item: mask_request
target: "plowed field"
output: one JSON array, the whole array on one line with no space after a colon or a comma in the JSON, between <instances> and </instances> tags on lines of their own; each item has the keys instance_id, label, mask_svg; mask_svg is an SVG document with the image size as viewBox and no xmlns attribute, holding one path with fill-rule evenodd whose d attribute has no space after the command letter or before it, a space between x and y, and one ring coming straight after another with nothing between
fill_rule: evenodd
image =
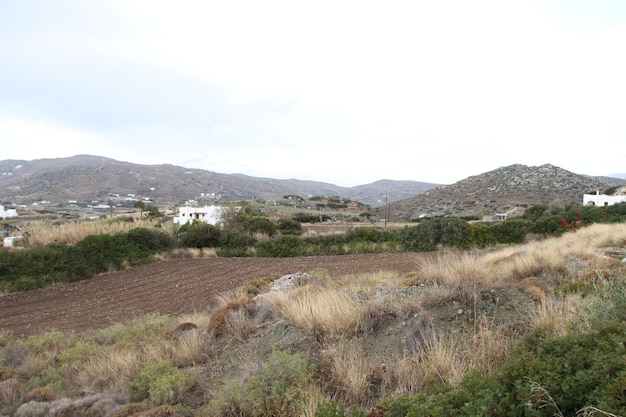
<instances>
[{"instance_id":1,"label":"plowed field","mask_svg":"<svg viewBox=\"0 0 626 417\"><path fill-rule=\"evenodd\" d=\"M207 310L214 294L238 287L254 279L280 276L297 272L309 272L316 269L326 269L334 278L363 272L392 271L403 273L417 270L417 258L433 254L365 254L355 255L284 258L215 258L171 260L95 277L84 281L57 285L37 290L0 296L0 330L7 330L18 336L30 335L52 330L71 332L104 327L148 313L181 314Z\"/></svg>"}]
</instances>

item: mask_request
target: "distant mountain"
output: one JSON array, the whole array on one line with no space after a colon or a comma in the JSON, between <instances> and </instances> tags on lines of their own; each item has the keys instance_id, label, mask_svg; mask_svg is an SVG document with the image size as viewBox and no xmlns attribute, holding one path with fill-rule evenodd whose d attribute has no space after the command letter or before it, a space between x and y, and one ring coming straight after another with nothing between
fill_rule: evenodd
<instances>
[{"instance_id":1,"label":"distant mountain","mask_svg":"<svg viewBox=\"0 0 626 417\"><path fill-rule=\"evenodd\" d=\"M481 216L485 214L506 213L520 207L528 207L539 203L570 204L581 204L583 194L603 190L611 186L618 185L620 181L613 178L603 180L573 173L549 164L533 167L516 164L467 178L454 184L438 187L408 199L390 204L391 217L412 221L422 215L431 216Z\"/></svg>"},{"instance_id":2,"label":"distant mountain","mask_svg":"<svg viewBox=\"0 0 626 417\"><path fill-rule=\"evenodd\" d=\"M374 206L384 204L386 193L389 201L405 199L440 185L414 181L400 181L382 180L371 184L354 187L342 187L327 183L294 179L284 180L254 177L238 174L223 174L205 170L188 168L166 164L162 165L140 165L97 156L80 155L67 158L30 160L0 160L0 203L27 204L44 200L54 204L64 204L71 200L106 202L111 195L145 197L156 200L159 206L173 206L192 199L205 203L216 201L234 201L255 198L279 198L285 195L298 195L305 198L309 196L337 196Z\"/></svg>"}]
</instances>

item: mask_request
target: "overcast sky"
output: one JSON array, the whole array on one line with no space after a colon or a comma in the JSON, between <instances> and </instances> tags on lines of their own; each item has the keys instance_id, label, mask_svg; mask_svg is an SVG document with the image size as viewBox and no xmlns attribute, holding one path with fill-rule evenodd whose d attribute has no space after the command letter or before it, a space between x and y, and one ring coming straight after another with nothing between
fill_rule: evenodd
<instances>
[{"instance_id":1,"label":"overcast sky","mask_svg":"<svg viewBox=\"0 0 626 417\"><path fill-rule=\"evenodd\" d=\"M0 160L52 158L87 153L139 164L171 164L225 173L241 173L254 176L324 181L347 187L383 179L410 180L447 184L515 163L534 166L549 163L579 174L604 175L626 172L626 1L580 0L334 1L168 1L0 0Z\"/></svg>"}]
</instances>

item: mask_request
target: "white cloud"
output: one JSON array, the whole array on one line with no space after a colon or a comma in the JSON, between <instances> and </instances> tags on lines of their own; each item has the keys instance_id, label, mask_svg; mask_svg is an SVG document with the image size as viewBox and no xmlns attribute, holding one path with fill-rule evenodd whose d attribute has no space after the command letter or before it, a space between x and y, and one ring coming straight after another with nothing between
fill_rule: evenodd
<instances>
[{"instance_id":1,"label":"white cloud","mask_svg":"<svg viewBox=\"0 0 626 417\"><path fill-rule=\"evenodd\" d=\"M39 137L61 137L60 130L70 137L90 137L81 148L112 157L125 156L130 162L189 164L214 171L286 178L293 177L353 185L384 178L450 183L510 163L536 164L551 163L579 173L600 174L623 171L626 103L626 56L620 52L626 38L625 7L601 2L583 6L557 1L486 1L418 1L362 2L344 1L304 3L287 1L187 1L183 3L156 1L108 1L95 4L67 1L48 9L12 6L3 13L13 21L0 32L0 54L7 94L0 98L0 119L47 120L20 130L23 137L39 128ZM31 155L32 149L15 147L10 156Z\"/></svg>"}]
</instances>

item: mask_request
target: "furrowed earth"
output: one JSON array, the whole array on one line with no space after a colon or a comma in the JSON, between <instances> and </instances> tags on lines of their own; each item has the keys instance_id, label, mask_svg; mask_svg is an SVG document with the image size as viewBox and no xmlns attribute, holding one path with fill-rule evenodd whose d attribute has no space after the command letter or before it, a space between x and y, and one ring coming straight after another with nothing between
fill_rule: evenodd
<instances>
[{"instance_id":1,"label":"furrowed earth","mask_svg":"<svg viewBox=\"0 0 626 417\"><path fill-rule=\"evenodd\" d=\"M374 254L280 258L230 258L174 259L117 272L100 275L84 281L60 284L32 291L0 295L0 331L7 331L17 336L27 336L53 330L65 332L78 332L90 329L103 328L118 322L123 322L144 314L155 313L174 315L205 311L211 307L212 298L217 294L240 287L250 281L263 278L277 278L283 275L320 269L327 271L333 278L371 272L386 271L405 273L418 270L418 258L433 255L424 253L384 253Z\"/></svg>"}]
</instances>

